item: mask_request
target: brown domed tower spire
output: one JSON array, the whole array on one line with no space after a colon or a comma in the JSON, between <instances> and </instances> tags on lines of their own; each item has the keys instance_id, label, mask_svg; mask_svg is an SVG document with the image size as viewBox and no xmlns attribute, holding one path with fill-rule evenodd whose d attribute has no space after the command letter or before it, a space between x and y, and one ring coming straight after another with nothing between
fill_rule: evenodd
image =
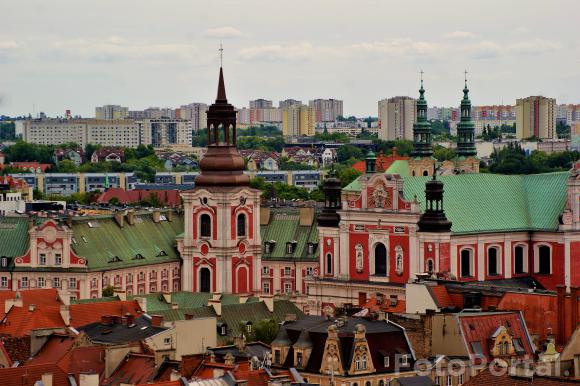
<instances>
[{"instance_id":1,"label":"brown domed tower spire","mask_svg":"<svg viewBox=\"0 0 580 386\"><path fill-rule=\"evenodd\" d=\"M245 186L249 185L249 176L243 174L244 166L244 161L236 147L236 112L233 106L228 103L226 96L223 68L220 67L217 97L215 103L210 106L207 113L208 147L206 154L200 163L201 174L196 178L195 182L196 186Z\"/></svg>"}]
</instances>

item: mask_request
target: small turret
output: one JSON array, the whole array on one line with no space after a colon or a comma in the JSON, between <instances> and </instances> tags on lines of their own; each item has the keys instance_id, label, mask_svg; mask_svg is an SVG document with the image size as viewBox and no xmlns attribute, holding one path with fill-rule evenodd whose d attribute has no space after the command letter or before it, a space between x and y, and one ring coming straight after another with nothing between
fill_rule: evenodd
<instances>
[{"instance_id":1,"label":"small turret","mask_svg":"<svg viewBox=\"0 0 580 386\"><path fill-rule=\"evenodd\" d=\"M317 218L318 225L324 227L338 227L340 220L340 216L337 212L341 207L341 181L336 177L336 173L334 169L332 169L329 176L325 181L323 187L325 198L325 206L321 213Z\"/></svg>"},{"instance_id":2,"label":"small turret","mask_svg":"<svg viewBox=\"0 0 580 386\"><path fill-rule=\"evenodd\" d=\"M426 207L425 211L421 216L418 224L420 232L450 232L452 224L446 217L443 207L444 183L436 179L436 175L434 174L432 179L427 182L425 191L426 203Z\"/></svg>"}]
</instances>

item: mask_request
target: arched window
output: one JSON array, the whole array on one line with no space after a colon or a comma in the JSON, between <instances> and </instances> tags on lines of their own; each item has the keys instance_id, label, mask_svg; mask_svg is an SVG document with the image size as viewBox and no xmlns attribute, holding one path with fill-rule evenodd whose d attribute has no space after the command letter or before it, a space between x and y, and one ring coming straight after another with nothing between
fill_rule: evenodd
<instances>
[{"instance_id":1,"label":"arched window","mask_svg":"<svg viewBox=\"0 0 580 386\"><path fill-rule=\"evenodd\" d=\"M434 271L434 263L433 259L428 259L427 262L427 272L431 273L432 272Z\"/></svg>"},{"instance_id":2,"label":"arched window","mask_svg":"<svg viewBox=\"0 0 580 386\"><path fill-rule=\"evenodd\" d=\"M240 237L246 236L246 216L244 213L240 213L237 218L237 236Z\"/></svg>"},{"instance_id":3,"label":"arched window","mask_svg":"<svg viewBox=\"0 0 580 386\"><path fill-rule=\"evenodd\" d=\"M329 253L327 253L326 256L326 273L328 274L332 274L333 272L333 262L332 255Z\"/></svg>"},{"instance_id":4,"label":"arched window","mask_svg":"<svg viewBox=\"0 0 580 386\"><path fill-rule=\"evenodd\" d=\"M543 274L550 274L551 272L551 251L550 247L545 245L541 245L538 249L539 260L538 267L538 273Z\"/></svg>"},{"instance_id":5,"label":"arched window","mask_svg":"<svg viewBox=\"0 0 580 386\"><path fill-rule=\"evenodd\" d=\"M211 237L211 217L207 214L205 213L201 215L200 220L200 236L203 237Z\"/></svg>"},{"instance_id":6,"label":"arched window","mask_svg":"<svg viewBox=\"0 0 580 386\"><path fill-rule=\"evenodd\" d=\"M375 247L375 257L374 255L375 263L375 275L382 276L387 276L387 253L385 245L379 242Z\"/></svg>"},{"instance_id":7,"label":"arched window","mask_svg":"<svg viewBox=\"0 0 580 386\"><path fill-rule=\"evenodd\" d=\"M358 370L356 371L361 370L361 360L360 356L357 356L355 360L355 369Z\"/></svg>"},{"instance_id":8,"label":"arched window","mask_svg":"<svg viewBox=\"0 0 580 386\"><path fill-rule=\"evenodd\" d=\"M472 277L472 250L470 249L463 249L460 254L461 262L460 273L461 271L461 277L465 278Z\"/></svg>"},{"instance_id":9,"label":"arched window","mask_svg":"<svg viewBox=\"0 0 580 386\"><path fill-rule=\"evenodd\" d=\"M487 261L488 265L488 275L490 276L494 276L499 275L499 248L495 247L490 247L488 250L488 257Z\"/></svg>"},{"instance_id":10,"label":"arched window","mask_svg":"<svg viewBox=\"0 0 580 386\"><path fill-rule=\"evenodd\" d=\"M423 176L428 176L428 171L426 170L424 171L423 172Z\"/></svg>"},{"instance_id":11,"label":"arched window","mask_svg":"<svg viewBox=\"0 0 580 386\"><path fill-rule=\"evenodd\" d=\"M368 356L364 355L362 357L362 369L365 370L368 368L368 362L367 357ZM367 386L370 386L370 382L367 382Z\"/></svg>"},{"instance_id":12,"label":"arched window","mask_svg":"<svg viewBox=\"0 0 580 386\"><path fill-rule=\"evenodd\" d=\"M514 249L514 273L516 274L520 274L525 272L524 267L524 247L521 245L517 245Z\"/></svg>"}]
</instances>

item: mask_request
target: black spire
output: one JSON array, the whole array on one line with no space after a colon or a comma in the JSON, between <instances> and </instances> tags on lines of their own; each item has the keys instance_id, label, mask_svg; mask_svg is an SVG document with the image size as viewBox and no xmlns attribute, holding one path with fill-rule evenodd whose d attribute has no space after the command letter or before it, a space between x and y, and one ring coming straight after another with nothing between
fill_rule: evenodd
<instances>
[{"instance_id":1,"label":"black spire","mask_svg":"<svg viewBox=\"0 0 580 386\"><path fill-rule=\"evenodd\" d=\"M332 169L328 178L326 178L323 187L325 198L325 206L321 213L317 218L318 225L324 227L339 227L340 216L337 212L341 207L341 181L336 176L335 170Z\"/></svg>"},{"instance_id":2,"label":"black spire","mask_svg":"<svg viewBox=\"0 0 580 386\"><path fill-rule=\"evenodd\" d=\"M419 231L426 232L450 232L452 224L446 217L443 207L444 183L436 179L436 173L434 173L433 178L426 183L425 195L426 199L426 208L424 213L422 214L418 223Z\"/></svg>"}]
</instances>

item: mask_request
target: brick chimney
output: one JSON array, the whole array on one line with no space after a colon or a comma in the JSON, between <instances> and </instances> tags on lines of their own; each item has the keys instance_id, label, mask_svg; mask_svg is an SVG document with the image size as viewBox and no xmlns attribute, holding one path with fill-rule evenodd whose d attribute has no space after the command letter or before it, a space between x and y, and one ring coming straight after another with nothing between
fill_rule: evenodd
<instances>
[{"instance_id":1,"label":"brick chimney","mask_svg":"<svg viewBox=\"0 0 580 386\"><path fill-rule=\"evenodd\" d=\"M121 211L115 211L114 216L115 221L120 228L123 228L124 224L124 213Z\"/></svg>"},{"instance_id":2,"label":"brick chimney","mask_svg":"<svg viewBox=\"0 0 580 386\"><path fill-rule=\"evenodd\" d=\"M299 225L302 226L311 226L313 222L314 218L314 207L301 207L299 211L299 218L300 216Z\"/></svg>"},{"instance_id":3,"label":"brick chimney","mask_svg":"<svg viewBox=\"0 0 580 386\"><path fill-rule=\"evenodd\" d=\"M127 211L127 221L128 225L134 225L135 223L135 211L133 210L129 210L131 211Z\"/></svg>"},{"instance_id":4,"label":"brick chimney","mask_svg":"<svg viewBox=\"0 0 580 386\"><path fill-rule=\"evenodd\" d=\"M163 321L163 316L161 315L151 315L151 325L154 327L162 327Z\"/></svg>"},{"instance_id":5,"label":"brick chimney","mask_svg":"<svg viewBox=\"0 0 580 386\"><path fill-rule=\"evenodd\" d=\"M168 222L172 222L173 220L174 213L173 210L170 210L166 212L166 217Z\"/></svg>"},{"instance_id":6,"label":"brick chimney","mask_svg":"<svg viewBox=\"0 0 580 386\"><path fill-rule=\"evenodd\" d=\"M155 210L152 215L154 223L159 223L161 219L161 214L159 210Z\"/></svg>"},{"instance_id":7,"label":"brick chimney","mask_svg":"<svg viewBox=\"0 0 580 386\"><path fill-rule=\"evenodd\" d=\"M261 208L260 206L260 225L266 225L269 223L270 217L270 208L262 206Z\"/></svg>"}]
</instances>

